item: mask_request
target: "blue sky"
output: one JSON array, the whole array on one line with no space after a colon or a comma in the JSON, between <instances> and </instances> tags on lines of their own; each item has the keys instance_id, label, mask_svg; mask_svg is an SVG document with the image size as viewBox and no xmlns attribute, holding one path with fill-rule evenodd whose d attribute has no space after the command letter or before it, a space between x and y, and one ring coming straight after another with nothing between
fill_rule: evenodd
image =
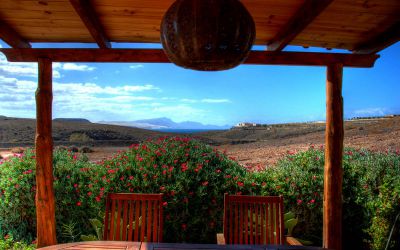
<instances>
[{"instance_id":1,"label":"blue sky","mask_svg":"<svg viewBox=\"0 0 400 250\"><path fill-rule=\"evenodd\" d=\"M325 120L325 79L326 69L322 67L267 66L242 65L229 71L211 72L201 72L183 69L171 64L144 64L122 63L118 64L104 63L53 63L54 96L53 103L53 117L86 118L92 121L128 121L161 117L167 117L177 122L186 121L197 121L205 124L232 125L241 122L280 123ZM400 42L381 52L374 68L361 69L355 68L345 68L343 83L344 112L346 118L357 116L373 116L391 114L400 114ZM37 83L37 63L8 63L4 55L0 53L0 115L35 118L35 105L34 94ZM289 47L287 50L335 52L323 50ZM113 47L135 47L135 45L122 44ZM48 47L46 43L35 47ZM7 47L6 43L0 42L0 46ZM57 45L60 47L72 45ZM145 45L151 48L155 45ZM95 45L84 45L88 47Z\"/></svg>"}]
</instances>

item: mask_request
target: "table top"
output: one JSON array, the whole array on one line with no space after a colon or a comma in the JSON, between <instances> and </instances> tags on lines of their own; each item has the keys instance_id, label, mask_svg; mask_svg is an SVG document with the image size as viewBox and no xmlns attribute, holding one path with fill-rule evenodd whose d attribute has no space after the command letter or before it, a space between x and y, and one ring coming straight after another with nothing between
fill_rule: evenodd
<instances>
[{"instance_id":1,"label":"table top","mask_svg":"<svg viewBox=\"0 0 400 250\"><path fill-rule=\"evenodd\" d=\"M184 250L219 250L223 249L226 250L230 249L235 250L284 250L289 249L296 250L317 250L323 248L316 247L296 246L274 245L227 245L205 244L196 244L174 243L153 243L137 242L115 241L90 241L88 242L78 242L74 243L60 244L43 248L40 248L40 250L103 250L107 249L116 250L171 250L175 249Z\"/></svg>"},{"instance_id":2,"label":"table top","mask_svg":"<svg viewBox=\"0 0 400 250\"><path fill-rule=\"evenodd\" d=\"M116 250L141 250L141 242L137 242L115 241L88 241L86 242L77 242L73 243L61 244L51 246L42 248L39 249L43 250L103 250L107 249Z\"/></svg>"}]
</instances>

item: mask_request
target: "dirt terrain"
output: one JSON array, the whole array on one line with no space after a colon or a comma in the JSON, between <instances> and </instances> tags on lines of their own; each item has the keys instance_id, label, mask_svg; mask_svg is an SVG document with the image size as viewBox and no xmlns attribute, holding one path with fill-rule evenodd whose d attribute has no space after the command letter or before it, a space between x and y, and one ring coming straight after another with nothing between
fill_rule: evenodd
<instances>
[{"instance_id":1,"label":"dirt terrain","mask_svg":"<svg viewBox=\"0 0 400 250\"><path fill-rule=\"evenodd\" d=\"M303 151L308 149L312 144L316 147L320 147L324 145L324 129L317 129L313 132L303 134L304 128L297 130L299 132L296 136L292 129L292 135L281 138L275 138L260 140L252 143L231 145L221 145L218 149L226 150L228 155L236 158L242 165L260 165L263 167L274 164L280 158L289 152ZM345 122L345 130L344 141L345 147L363 148L368 149L373 151L400 150L400 117L388 118L348 121ZM310 126L325 126L325 124L313 124Z\"/></svg>"},{"instance_id":2,"label":"dirt terrain","mask_svg":"<svg viewBox=\"0 0 400 250\"><path fill-rule=\"evenodd\" d=\"M306 150L312 145L319 147L324 145L324 123L296 123L292 124L281 124L250 128L240 128L222 131L212 131L192 135L218 148L237 160L240 164L255 166L259 165L263 167L272 165L280 158L289 152L294 152ZM65 145L90 145L94 152L86 155L92 160L96 161L110 156L120 150L124 150L132 143L164 135L161 133L133 128L95 124L67 124L55 123L57 138L62 138L64 132ZM364 148L375 151L400 150L400 116L386 118L345 121L345 146L359 148ZM12 146L23 146L33 142L33 131L25 132L28 139L22 143L12 143ZM7 144L4 140L5 127L0 121L0 143ZM9 147L0 151L0 155L5 156L11 154ZM96 140L94 134L103 139L108 135L113 135L112 140ZM25 121L19 126L34 127L34 123L30 124ZM62 140L55 140L59 144L63 144ZM8 125L16 130L15 126Z\"/></svg>"}]
</instances>

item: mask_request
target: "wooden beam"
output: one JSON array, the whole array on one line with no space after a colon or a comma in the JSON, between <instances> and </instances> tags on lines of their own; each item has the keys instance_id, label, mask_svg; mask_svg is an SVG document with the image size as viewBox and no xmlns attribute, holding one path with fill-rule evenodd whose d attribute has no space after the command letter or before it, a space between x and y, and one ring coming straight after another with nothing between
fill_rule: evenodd
<instances>
[{"instance_id":1,"label":"wooden beam","mask_svg":"<svg viewBox=\"0 0 400 250\"><path fill-rule=\"evenodd\" d=\"M343 65L339 64L335 64L327 66L326 99L326 120L325 143L325 158L324 181L323 221L323 247L326 248L340 250L342 249L342 190L343 170L342 165L344 128L343 127L343 110L342 83Z\"/></svg>"},{"instance_id":2,"label":"wooden beam","mask_svg":"<svg viewBox=\"0 0 400 250\"><path fill-rule=\"evenodd\" d=\"M394 24L385 31L372 39L363 44L361 44L354 49L354 53L361 54L372 54L376 53L397 42L400 41L400 21L398 21L398 22Z\"/></svg>"},{"instance_id":3,"label":"wooden beam","mask_svg":"<svg viewBox=\"0 0 400 250\"><path fill-rule=\"evenodd\" d=\"M35 139L36 155L36 205L37 227L37 246L38 248L57 244L56 237L55 214L55 203L53 185L53 151L52 128L52 60L45 58L40 58L38 61L39 72L38 79L38 87L36 93L36 135Z\"/></svg>"},{"instance_id":4,"label":"wooden beam","mask_svg":"<svg viewBox=\"0 0 400 250\"><path fill-rule=\"evenodd\" d=\"M37 62L41 57L49 58L54 62L130 62L153 63L168 63L170 62L164 53L162 49L0 49L6 56L9 61L14 62ZM285 52L255 51L251 51L247 59L243 64L266 65L283 65L306 66L326 66L331 64L338 63L348 67L372 67L379 55L363 55L347 54L329 53Z\"/></svg>"},{"instance_id":5,"label":"wooden beam","mask_svg":"<svg viewBox=\"0 0 400 250\"><path fill-rule=\"evenodd\" d=\"M0 21L0 38L9 45L14 48L31 48L31 45L22 37L9 25L3 21L1 19Z\"/></svg>"},{"instance_id":6,"label":"wooden beam","mask_svg":"<svg viewBox=\"0 0 400 250\"><path fill-rule=\"evenodd\" d=\"M267 50L272 51L281 51L299 34L331 3L334 1L332 0L306 0L305 2L287 23L283 27L276 35L268 44Z\"/></svg>"},{"instance_id":7,"label":"wooden beam","mask_svg":"<svg viewBox=\"0 0 400 250\"><path fill-rule=\"evenodd\" d=\"M97 17L92 6L91 7L90 1L86 0L70 0L70 2L81 19L85 25L100 48L111 48L111 44L109 40L105 34L103 27Z\"/></svg>"}]
</instances>

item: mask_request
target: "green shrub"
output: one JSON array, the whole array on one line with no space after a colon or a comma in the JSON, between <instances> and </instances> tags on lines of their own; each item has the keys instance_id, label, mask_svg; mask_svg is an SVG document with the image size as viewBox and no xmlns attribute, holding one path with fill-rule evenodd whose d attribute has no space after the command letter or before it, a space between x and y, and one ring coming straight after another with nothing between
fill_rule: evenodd
<instances>
[{"instance_id":1,"label":"green shrub","mask_svg":"<svg viewBox=\"0 0 400 250\"><path fill-rule=\"evenodd\" d=\"M5 237L0 239L0 250L32 250L36 249L35 245L31 244L27 244L23 242L15 242L13 239L12 235L6 235Z\"/></svg>"},{"instance_id":2,"label":"green shrub","mask_svg":"<svg viewBox=\"0 0 400 250\"><path fill-rule=\"evenodd\" d=\"M116 154L113 158L97 164L93 164L66 150L55 151L54 158L54 185L56 204L57 235L60 242L73 241L79 239L81 234L94 234L89 219L96 218L103 219L106 193L113 192L163 193L165 204L164 215L165 221L164 240L172 242L214 242L216 232L222 230L223 197L224 192L238 192L249 193L250 191L242 186L246 172L241 166L224 155L197 141L184 138L160 138L159 140L151 141L132 146L128 151ZM34 201L35 189L34 153L29 149L23 156L12 158L0 166L0 189L2 193L0 200L0 209L1 233L13 233L16 239L22 239L28 242L34 239L36 226Z\"/></svg>"},{"instance_id":3,"label":"green shrub","mask_svg":"<svg viewBox=\"0 0 400 250\"><path fill-rule=\"evenodd\" d=\"M343 161L344 174L343 181L343 243L345 249L384 249L396 216L400 211L400 156L398 152L376 153L363 150L345 149ZM313 241L317 245L321 244L322 238L323 179L324 161L324 153L322 149L316 149L312 147L307 151L295 154L290 153L273 167L258 173L254 173L252 177L256 183L265 183L260 190L261 195L283 195L285 202L285 210L295 212L299 219L299 223L294 232L296 236ZM400 231L400 226L397 226L390 245L392 249L398 249L400 242L397 237Z\"/></svg>"}]
</instances>

